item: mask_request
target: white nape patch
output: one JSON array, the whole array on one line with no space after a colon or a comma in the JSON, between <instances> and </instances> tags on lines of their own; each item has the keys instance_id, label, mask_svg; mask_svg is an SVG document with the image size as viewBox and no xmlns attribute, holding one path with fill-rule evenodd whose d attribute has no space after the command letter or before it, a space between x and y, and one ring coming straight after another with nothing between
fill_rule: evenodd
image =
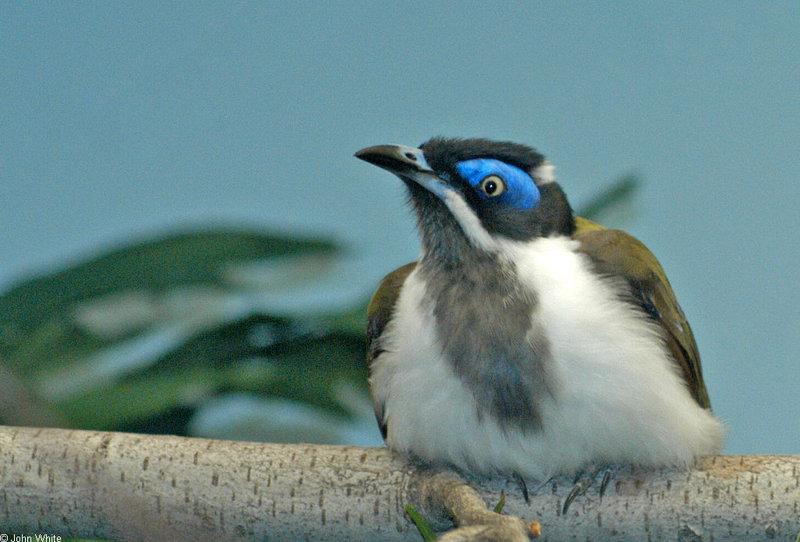
<instances>
[{"instance_id":1,"label":"white nape patch","mask_svg":"<svg viewBox=\"0 0 800 542\"><path fill-rule=\"evenodd\" d=\"M516 262L519 281L535 293L536 304L532 316L548 338L551 359L546 366L552 382L550 394L543 392L539 400L542 429L523 433L507 426L504 431L488 414L479 419L475 402L482 401L464 385L443 356L433 311L421 274L414 270L404 284L393 317L382 338L385 351L373 362L370 381L375 399L383 403L390 447L412 453L430 461L450 463L471 472L517 474L540 481L558 473L572 473L591 463L688 466L698 457L720 452L726 429L710 413L695 403L671 362L656 329L646 317L616 297L610 283L591 272L587 257L576 252L579 243L563 236L525 242L493 241L502 254Z\"/></svg>"},{"instance_id":2,"label":"white nape patch","mask_svg":"<svg viewBox=\"0 0 800 542\"><path fill-rule=\"evenodd\" d=\"M554 182L556 178L555 173L555 166L548 161L546 159L541 165L531 171L530 174L534 179L538 179L541 184L548 184Z\"/></svg>"},{"instance_id":3,"label":"white nape patch","mask_svg":"<svg viewBox=\"0 0 800 542\"><path fill-rule=\"evenodd\" d=\"M490 252L496 252L499 248L495 240L483 226L475 213L460 194L451 189L447 189L441 197L453 216L454 216L460 225L464 233L475 247Z\"/></svg>"}]
</instances>

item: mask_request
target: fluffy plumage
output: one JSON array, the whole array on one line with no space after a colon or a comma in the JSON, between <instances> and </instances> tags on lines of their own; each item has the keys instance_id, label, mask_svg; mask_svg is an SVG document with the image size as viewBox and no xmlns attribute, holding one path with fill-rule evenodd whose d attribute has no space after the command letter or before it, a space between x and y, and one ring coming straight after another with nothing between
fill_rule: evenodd
<instances>
[{"instance_id":1,"label":"fluffy plumage","mask_svg":"<svg viewBox=\"0 0 800 542\"><path fill-rule=\"evenodd\" d=\"M397 174L406 184L417 216L423 247L420 261L387 275L370 305L368 330L370 382L378 420L389 446L432 462L450 464L469 471L522 475L539 480L591 464L687 465L700 456L720 451L725 430L711 413L694 338L660 265L645 247L628 235L575 217L545 158L524 145L486 141L436 138L417 148L384 146L365 149L356 155ZM473 173L500 183L503 190L537 191L541 199L532 207L516 204L525 193L502 197L503 191L479 192L484 185ZM504 181L510 171L505 164L523 171L523 178Z\"/></svg>"}]
</instances>

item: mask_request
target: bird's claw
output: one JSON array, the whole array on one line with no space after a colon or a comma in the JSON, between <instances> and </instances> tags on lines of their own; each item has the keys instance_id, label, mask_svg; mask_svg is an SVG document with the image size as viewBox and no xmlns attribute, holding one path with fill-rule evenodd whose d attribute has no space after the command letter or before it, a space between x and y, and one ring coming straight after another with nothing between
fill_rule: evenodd
<instances>
[{"instance_id":1,"label":"bird's claw","mask_svg":"<svg viewBox=\"0 0 800 542\"><path fill-rule=\"evenodd\" d=\"M540 482L530 491L523 476L515 472L512 477L521 491L526 504L530 504L529 494L536 494L546 485L553 479L551 478L547 478Z\"/></svg>"},{"instance_id":2,"label":"bird's claw","mask_svg":"<svg viewBox=\"0 0 800 542\"><path fill-rule=\"evenodd\" d=\"M530 504L529 492L526 483L524 479L520 474L515 472L513 477L518 486L522 492L526 504Z\"/></svg>"},{"instance_id":3,"label":"bird's claw","mask_svg":"<svg viewBox=\"0 0 800 542\"><path fill-rule=\"evenodd\" d=\"M614 469L611 467L602 467L591 471L590 475L580 471L575 479L573 487L568 494L564 502L562 509L562 515L565 515L573 501L579 496L585 494L588 489L593 485L597 477L602 473L602 477L599 488L599 497L602 498L614 474Z\"/></svg>"},{"instance_id":4,"label":"bird's claw","mask_svg":"<svg viewBox=\"0 0 800 542\"><path fill-rule=\"evenodd\" d=\"M607 469L603 469L603 478L602 478L599 490L599 495L601 499L604 495L608 486L614 475L613 469L609 468L605 468Z\"/></svg>"}]
</instances>

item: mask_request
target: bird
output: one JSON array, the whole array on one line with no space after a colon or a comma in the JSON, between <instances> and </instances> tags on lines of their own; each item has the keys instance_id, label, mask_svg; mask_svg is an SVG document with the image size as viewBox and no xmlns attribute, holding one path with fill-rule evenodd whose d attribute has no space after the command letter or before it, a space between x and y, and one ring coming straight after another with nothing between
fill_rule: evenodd
<instances>
[{"instance_id":1,"label":"bird","mask_svg":"<svg viewBox=\"0 0 800 542\"><path fill-rule=\"evenodd\" d=\"M555 181L554 166L534 148L522 144L478 138L435 137L418 146L380 145L360 149L354 156L390 172L402 180L417 222L421 243L420 258L390 273L382 280L367 308L367 356L370 390L380 431L389 448L432 465L442 465L478 475L501 475L545 482L559 475L575 475L601 465L688 467L700 457L720 453L727 429L712 412L693 333L661 265L645 245L624 231L606 228L574 214L562 187Z\"/></svg>"}]
</instances>

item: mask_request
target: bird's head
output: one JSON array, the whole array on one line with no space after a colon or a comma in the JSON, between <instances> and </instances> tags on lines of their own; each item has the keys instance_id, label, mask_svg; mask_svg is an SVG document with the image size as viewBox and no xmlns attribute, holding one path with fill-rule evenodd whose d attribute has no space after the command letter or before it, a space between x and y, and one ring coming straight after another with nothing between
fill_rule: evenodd
<instances>
[{"instance_id":1,"label":"bird's head","mask_svg":"<svg viewBox=\"0 0 800 542\"><path fill-rule=\"evenodd\" d=\"M382 145L365 148L356 153L356 157L385 169L400 177L408 188L411 201L416 211L424 250L451 251L467 246L488 252L497 252L501 240L525 241L555 234L570 235L574 228L572 211L563 192L553 177L553 168L542 155L528 146L507 142L497 142L484 139L457 139L436 137L416 148L399 145Z\"/></svg>"}]
</instances>

